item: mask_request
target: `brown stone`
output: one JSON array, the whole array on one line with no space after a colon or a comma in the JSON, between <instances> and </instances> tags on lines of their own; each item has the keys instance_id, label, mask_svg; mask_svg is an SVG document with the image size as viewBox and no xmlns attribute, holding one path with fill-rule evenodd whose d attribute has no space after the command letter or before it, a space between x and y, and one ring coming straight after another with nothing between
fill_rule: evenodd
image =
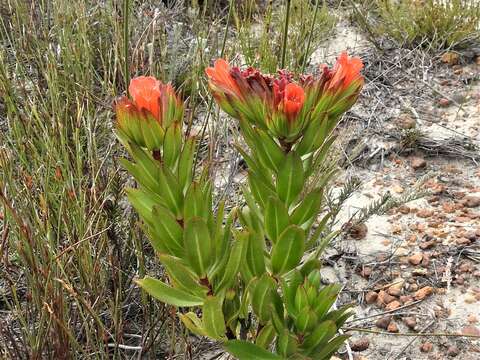
<instances>
[{"instance_id":1,"label":"brown stone","mask_svg":"<svg viewBox=\"0 0 480 360\"><path fill-rule=\"evenodd\" d=\"M476 326L472 325L469 325L465 327L461 331L463 335L467 335L480 336L480 331Z\"/></svg>"},{"instance_id":2,"label":"brown stone","mask_svg":"<svg viewBox=\"0 0 480 360\"><path fill-rule=\"evenodd\" d=\"M409 260L410 264L415 265L416 265L420 264L423 258L423 254L421 253L416 253L411 256L410 256L408 260Z\"/></svg>"},{"instance_id":3,"label":"brown stone","mask_svg":"<svg viewBox=\"0 0 480 360\"><path fill-rule=\"evenodd\" d=\"M416 326L416 318L412 316L413 317L407 317L403 318L403 321L405 325L409 328L413 330Z\"/></svg>"},{"instance_id":4,"label":"brown stone","mask_svg":"<svg viewBox=\"0 0 480 360\"><path fill-rule=\"evenodd\" d=\"M355 351L356 352L360 352L365 350L368 349L369 345L370 345L369 340L367 337L363 337L359 339L350 343L351 350Z\"/></svg>"},{"instance_id":5,"label":"brown stone","mask_svg":"<svg viewBox=\"0 0 480 360\"><path fill-rule=\"evenodd\" d=\"M391 321L392 317L390 316L386 316L377 320L375 324L378 328L385 329L387 329Z\"/></svg>"},{"instance_id":6,"label":"brown stone","mask_svg":"<svg viewBox=\"0 0 480 360\"><path fill-rule=\"evenodd\" d=\"M459 355L460 352L457 346L453 345L447 349L447 356L451 357L455 357Z\"/></svg>"},{"instance_id":7,"label":"brown stone","mask_svg":"<svg viewBox=\"0 0 480 360\"><path fill-rule=\"evenodd\" d=\"M400 212L400 213L405 215L410 213L410 208L406 205L402 205L398 208L398 212Z\"/></svg>"},{"instance_id":8,"label":"brown stone","mask_svg":"<svg viewBox=\"0 0 480 360\"><path fill-rule=\"evenodd\" d=\"M411 164L412 168L416 170L419 169L425 168L427 164L425 159L418 157L413 157L411 160Z\"/></svg>"},{"instance_id":9,"label":"brown stone","mask_svg":"<svg viewBox=\"0 0 480 360\"><path fill-rule=\"evenodd\" d=\"M473 324L478 322L478 318L473 314L469 314L467 318L467 321L472 324Z\"/></svg>"},{"instance_id":10,"label":"brown stone","mask_svg":"<svg viewBox=\"0 0 480 360\"><path fill-rule=\"evenodd\" d=\"M392 285L388 287L387 292L390 295L395 296L397 297L401 295L402 290L405 283L405 280L402 278L398 278L394 280Z\"/></svg>"},{"instance_id":11,"label":"brown stone","mask_svg":"<svg viewBox=\"0 0 480 360\"><path fill-rule=\"evenodd\" d=\"M379 306L383 306L388 304L397 299L395 297L390 295L386 292L383 290L381 290L378 294L377 303Z\"/></svg>"},{"instance_id":12,"label":"brown stone","mask_svg":"<svg viewBox=\"0 0 480 360\"><path fill-rule=\"evenodd\" d=\"M433 344L430 342L425 342L420 345L420 351L426 353L431 352L433 348Z\"/></svg>"},{"instance_id":13,"label":"brown stone","mask_svg":"<svg viewBox=\"0 0 480 360\"><path fill-rule=\"evenodd\" d=\"M391 302L386 306L386 310L389 311L397 309L401 306L401 303L397 300L395 300Z\"/></svg>"},{"instance_id":14,"label":"brown stone","mask_svg":"<svg viewBox=\"0 0 480 360\"><path fill-rule=\"evenodd\" d=\"M364 266L361 271L360 275L365 278L369 278L372 272L372 268L368 267L369 266Z\"/></svg>"},{"instance_id":15,"label":"brown stone","mask_svg":"<svg viewBox=\"0 0 480 360\"><path fill-rule=\"evenodd\" d=\"M416 121L408 114L403 114L399 116L397 120L397 125L399 128L407 130L408 129L412 129L416 127Z\"/></svg>"},{"instance_id":16,"label":"brown stone","mask_svg":"<svg viewBox=\"0 0 480 360\"><path fill-rule=\"evenodd\" d=\"M365 300L367 304L372 304L377 301L378 295L376 292L372 291L368 291L366 295L365 296Z\"/></svg>"},{"instance_id":17,"label":"brown stone","mask_svg":"<svg viewBox=\"0 0 480 360\"><path fill-rule=\"evenodd\" d=\"M416 215L419 217L424 218L428 218L432 216L433 214L433 210L429 209L420 209L417 213Z\"/></svg>"},{"instance_id":18,"label":"brown stone","mask_svg":"<svg viewBox=\"0 0 480 360\"><path fill-rule=\"evenodd\" d=\"M431 240L429 241L425 241L420 243L419 246L422 250L426 250L431 248L435 246L436 245L436 241L435 240Z\"/></svg>"},{"instance_id":19,"label":"brown stone","mask_svg":"<svg viewBox=\"0 0 480 360\"><path fill-rule=\"evenodd\" d=\"M393 333L398 333L399 331L398 327L395 322L390 322L390 323L387 328L387 331Z\"/></svg>"},{"instance_id":20,"label":"brown stone","mask_svg":"<svg viewBox=\"0 0 480 360\"><path fill-rule=\"evenodd\" d=\"M413 302L413 297L409 295L402 295L404 296L400 296L400 300L403 304L407 304Z\"/></svg>"},{"instance_id":21,"label":"brown stone","mask_svg":"<svg viewBox=\"0 0 480 360\"><path fill-rule=\"evenodd\" d=\"M463 200L463 203L466 207L471 208L480 206L480 196L467 195Z\"/></svg>"},{"instance_id":22,"label":"brown stone","mask_svg":"<svg viewBox=\"0 0 480 360\"><path fill-rule=\"evenodd\" d=\"M433 293L433 288L430 286L426 286L416 291L414 296L416 300L421 300L429 296Z\"/></svg>"},{"instance_id":23,"label":"brown stone","mask_svg":"<svg viewBox=\"0 0 480 360\"><path fill-rule=\"evenodd\" d=\"M468 238L462 237L455 240L455 241L457 245L466 246L470 244L471 242Z\"/></svg>"},{"instance_id":24,"label":"brown stone","mask_svg":"<svg viewBox=\"0 0 480 360\"><path fill-rule=\"evenodd\" d=\"M442 98L438 100L438 105L441 107L448 107L451 103L450 99Z\"/></svg>"},{"instance_id":25,"label":"brown stone","mask_svg":"<svg viewBox=\"0 0 480 360\"><path fill-rule=\"evenodd\" d=\"M368 230L367 226L363 223L359 224L356 224L351 227L348 232L349 234L353 239L360 240L365 238L368 231Z\"/></svg>"},{"instance_id":26,"label":"brown stone","mask_svg":"<svg viewBox=\"0 0 480 360\"><path fill-rule=\"evenodd\" d=\"M459 54L457 53L448 51L443 54L442 54L441 58L442 62L443 62L451 66L458 64L459 58Z\"/></svg>"}]
</instances>

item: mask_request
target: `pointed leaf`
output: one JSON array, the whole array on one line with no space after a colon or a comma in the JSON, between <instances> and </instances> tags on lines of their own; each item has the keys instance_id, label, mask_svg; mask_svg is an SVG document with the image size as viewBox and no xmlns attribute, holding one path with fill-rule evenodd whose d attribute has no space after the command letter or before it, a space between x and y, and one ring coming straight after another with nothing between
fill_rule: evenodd
<instances>
[{"instance_id":1,"label":"pointed leaf","mask_svg":"<svg viewBox=\"0 0 480 360\"><path fill-rule=\"evenodd\" d=\"M224 344L225 349L240 360L250 360L254 359L259 360L284 360L283 358L275 354L273 354L257 345L247 342L239 340L230 340Z\"/></svg>"},{"instance_id":2,"label":"pointed leaf","mask_svg":"<svg viewBox=\"0 0 480 360\"><path fill-rule=\"evenodd\" d=\"M161 281L147 276L142 279L136 280L136 283L141 287L148 293L155 298L167 304L179 307L198 306L203 304L203 299L197 296L192 295L182 290L173 288L167 285Z\"/></svg>"},{"instance_id":3,"label":"pointed leaf","mask_svg":"<svg viewBox=\"0 0 480 360\"><path fill-rule=\"evenodd\" d=\"M302 190L304 185L304 174L302 161L300 157L292 151L287 155L285 163L280 168L277 179L277 192L281 200L285 203L287 207L298 197Z\"/></svg>"},{"instance_id":4,"label":"pointed leaf","mask_svg":"<svg viewBox=\"0 0 480 360\"><path fill-rule=\"evenodd\" d=\"M186 266L182 264L181 259L171 256L163 254L159 256L161 262L165 267L172 283L174 283L176 287L194 295L201 297L205 297L209 289L199 284L199 278L189 270Z\"/></svg>"},{"instance_id":5,"label":"pointed leaf","mask_svg":"<svg viewBox=\"0 0 480 360\"><path fill-rule=\"evenodd\" d=\"M315 329L311 334L306 337L301 347L306 350L308 354L309 353L316 348L321 346L323 344L327 343L335 334L337 330L334 322L330 321L325 321L318 325Z\"/></svg>"},{"instance_id":6,"label":"pointed leaf","mask_svg":"<svg viewBox=\"0 0 480 360\"><path fill-rule=\"evenodd\" d=\"M278 274L282 274L296 267L299 263L303 255L305 246L304 242L305 236L305 232L299 227L295 225L289 225L280 236L278 241L273 247L271 259L271 264L273 273Z\"/></svg>"},{"instance_id":7,"label":"pointed leaf","mask_svg":"<svg viewBox=\"0 0 480 360\"><path fill-rule=\"evenodd\" d=\"M183 230L175 218L171 211L161 206L155 206L152 211L153 217L153 223L150 227L150 233L152 236L150 240L155 250L159 252L159 244L164 248L168 249L170 255L174 255L181 258L184 254L183 243Z\"/></svg>"},{"instance_id":8,"label":"pointed leaf","mask_svg":"<svg viewBox=\"0 0 480 360\"><path fill-rule=\"evenodd\" d=\"M180 319L187 329L191 331L193 333L202 336L208 336L208 335L203 327L202 321L198 318L196 314L192 312L185 313L187 314L178 313L178 315Z\"/></svg>"},{"instance_id":9,"label":"pointed leaf","mask_svg":"<svg viewBox=\"0 0 480 360\"><path fill-rule=\"evenodd\" d=\"M276 197L271 196L268 200L265 211L264 220L265 228L265 232L267 236L274 245L277 242L278 238L282 232L286 229L289 224L289 217L288 212L284 204Z\"/></svg>"},{"instance_id":10,"label":"pointed leaf","mask_svg":"<svg viewBox=\"0 0 480 360\"><path fill-rule=\"evenodd\" d=\"M248 247L246 253L246 261L247 265L253 276L259 277L264 274L266 270L265 263L265 257L264 253L265 249L265 242L264 237L255 232L251 232L248 241Z\"/></svg>"},{"instance_id":11,"label":"pointed leaf","mask_svg":"<svg viewBox=\"0 0 480 360\"><path fill-rule=\"evenodd\" d=\"M192 181L193 162L196 143L194 138L189 138L185 140L184 146L179 158L178 169L178 181L182 190L186 190Z\"/></svg>"},{"instance_id":12,"label":"pointed leaf","mask_svg":"<svg viewBox=\"0 0 480 360\"><path fill-rule=\"evenodd\" d=\"M182 134L181 127L177 124L172 124L167 130L164 137L163 152L163 160L166 165L172 170L173 170L180 156L180 152L182 144Z\"/></svg>"},{"instance_id":13,"label":"pointed leaf","mask_svg":"<svg viewBox=\"0 0 480 360\"><path fill-rule=\"evenodd\" d=\"M208 296L203 305L202 310L203 311L202 320L203 326L207 334L211 337L217 339L224 339L226 330L224 317L222 311L223 299L217 296Z\"/></svg>"},{"instance_id":14,"label":"pointed leaf","mask_svg":"<svg viewBox=\"0 0 480 360\"><path fill-rule=\"evenodd\" d=\"M270 345L274 339L276 334L274 326L270 323L269 323L263 327L258 334L255 340L255 343L265 349L267 349Z\"/></svg>"},{"instance_id":15,"label":"pointed leaf","mask_svg":"<svg viewBox=\"0 0 480 360\"><path fill-rule=\"evenodd\" d=\"M200 218L193 218L185 223L184 234L184 245L188 260L193 269L200 278L205 278L208 268L211 263L213 250L211 237L205 221Z\"/></svg>"},{"instance_id":16,"label":"pointed leaf","mask_svg":"<svg viewBox=\"0 0 480 360\"><path fill-rule=\"evenodd\" d=\"M244 260L245 255L245 251L248 244L248 234L240 234L236 236L236 240L232 246L226 267L223 272L223 276L221 280L215 288L217 293L232 286L237 275L238 274L241 262Z\"/></svg>"},{"instance_id":17,"label":"pointed leaf","mask_svg":"<svg viewBox=\"0 0 480 360\"><path fill-rule=\"evenodd\" d=\"M273 293L275 290L276 284L272 277L271 278L266 272L258 281L253 291L252 300L252 306L261 323L267 323L270 319L270 315L272 308Z\"/></svg>"},{"instance_id":18,"label":"pointed leaf","mask_svg":"<svg viewBox=\"0 0 480 360\"><path fill-rule=\"evenodd\" d=\"M296 207L291 216L291 222L296 225L300 226L308 222L317 215L320 210L322 201L323 193L322 189L316 189L309 193L302 201L299 206Z\"/></svg>"}]
</instances>

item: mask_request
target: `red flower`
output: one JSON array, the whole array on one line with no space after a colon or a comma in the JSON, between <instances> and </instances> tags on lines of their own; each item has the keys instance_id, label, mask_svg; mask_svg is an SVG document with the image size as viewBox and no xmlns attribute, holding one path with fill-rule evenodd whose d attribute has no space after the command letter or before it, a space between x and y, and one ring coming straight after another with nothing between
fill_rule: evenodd
<instances>
[{"instance_id":1,"label":"red flower","mask_svg":"<svg viewBox=\"0 0 480 360\"><path fill-rule=\"evenodd\" d=\"M293 142L303 136L306 128L314 121L316 127L325 118L333 127L341 115L353 105L363 84L363 78L359 72L363 67L362 61L358 58L350 58L346 53L342 53L332 70L325 66L319 75L300 75L298 82L290 71L280 70L276 76L262 74L259 70L250 67L245 70L241 70L237 67L231 67L224 59L218 59L214 66L206 69L210 88L215 99L225 112L238 119L249 123L263 130L267 130L276 137L284 142ZM331 130L330 124L327 129Z\"/></svg>"},{"instance_id":2,"label":"red flower","mask_svg":"<svg viewBox=\"0 0 480 360\"><path fill-rule=\"evenodd\" d=\"M332 89L337 88L344 89L348 88L351 84L363 84L363 78L360 73L363 68L363 62L358 58L354 57L350 58L346 52L343 52L339 57L332 71L333 76L329 82L328 89Z\"/></svg>"},{"instance_id":3,"label":"red flower","mask_svg":"<svg viewBox=\"0 0 480 360\"><path fill-rule=\"evenodd\" d=\"M132 100L126 97L122 97L115 103L115 110L117 118L117 127L125 137L142 147L146 147L152 150L158 149L162 146L165 130L173 123L180 123L183 115L183 105L170 84L165 84L153 77L140 76L132 79L129 86L129 90Z\"/></svg>"},{"instance_id":4,"label":"red flower","mask_svg":"<svg viewBox=\"0 0 480 360\"><path fill-rule=\"evenodd\" d=\"M301 109L304 103L305 99L305 94L303 88L293 83L290 83L286 85L284 93L283 105L284 111L287 116L288 120L294 119L295 117Z\"/></svg>"},{"instance_id":5,"label":"red flower","mask_svg":"<svg viewBox=\"0 0 480 360\"><path fill-rule=\"evenodd\" d=\"M238 86L231 74L231 69L227 61L223 59L217 59L214 64L214 67L208 67L205 71L210 80L210 84L214 87L218 89L236 96L241 97L241 94Z\"/></svg>"}]
</instances>

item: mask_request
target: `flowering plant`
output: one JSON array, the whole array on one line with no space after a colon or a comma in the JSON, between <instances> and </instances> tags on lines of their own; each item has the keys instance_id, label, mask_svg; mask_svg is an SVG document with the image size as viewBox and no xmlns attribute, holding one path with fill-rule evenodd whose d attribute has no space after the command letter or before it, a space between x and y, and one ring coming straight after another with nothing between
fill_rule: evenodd
<instances>
[{"instance_id":1,"label":"flowering plant","mask_svg":"<svg viewBox=\"0 0 480 360\"><path fill-rule=\"evenodd\" d=\"M124 165L138 182L139 188L127 190L130 201L141 216L151 243L168 274L168 282L148 277L136 281L142 288L159 300L179 308L200 308L202 312L185 310L179 311L179 317L187 328L194 333L222 341L229 352L241 359L329 359L347 338L336 333L350 315L348 306L331 310L339 292L339 285L321 285L319 255L336 233L326 234L326 223L331 215L323 209L323 193L336 169L325 165L326 156L334 138L332 132L342 114L353 105L363 84L362 62L343 53L333 68L322 67L317 76L310 75L297 77L285 70L276 76L265 75L252 68L241 70L220 59L206 71L213 96L224 111L238 120L242 134L249 149L236 146L248 165L248 182L243 189L245 205L226 214L222 202L215 213L212 204L212 185L206 171L197 176L192 173L196 139L183 137L181 131L183 106L170 85L165 85L153 78L140 77L133 80L129 89L132 100L124 97L117 102L117 134L134 161L123 160ZM314 169L324 168L322 178L308 190Z\"/></svg>"}]
</instances>

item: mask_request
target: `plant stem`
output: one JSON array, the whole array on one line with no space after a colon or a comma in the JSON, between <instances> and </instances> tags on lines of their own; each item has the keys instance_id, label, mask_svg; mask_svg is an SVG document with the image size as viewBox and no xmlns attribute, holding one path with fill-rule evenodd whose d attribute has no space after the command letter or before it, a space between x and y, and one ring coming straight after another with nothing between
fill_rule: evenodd
<instances>
[{"instance_id":1,"label":"plant stem","mask_svg":"<svg viewBox=\"0 0 480 360\"><path fill-rule=\"evenodd\" d=\"M311 43L313 36L319 6L320 0L316 0L316 3L311 25L310 29L310 33L308 39L307 46L304 53L304 57L302 66L301 71L302 74L305 70L308 59L308 55L310 50Z\"/></svg>"},{"instance_id":2,"label":"plant stem","mask_svg":"<svg viewBox=\"0 0 480 360\"><path fill-rule=\"evenodd\" d=\"M125 85L127 88L130 81L129 68L129 53L128 49L129 41L129 16L130 4L130 0L124 0L124 7L123 11L124 15L123 29L124 51L124 71Z\"/></svg>"},{"instance_id":3,"label":"plant stem","mask_svg":"<svg viewBox=\"0 0 480 360\"><path fill-rule=\"evenodd\" d=\"M287 40L289 24L290 10L291 0L286 0L286 5L285 24L283 38L282 56L281 60L281 64L280 68L284 69L285 65L287 47Z\"/></svg>"}]
</instances>

